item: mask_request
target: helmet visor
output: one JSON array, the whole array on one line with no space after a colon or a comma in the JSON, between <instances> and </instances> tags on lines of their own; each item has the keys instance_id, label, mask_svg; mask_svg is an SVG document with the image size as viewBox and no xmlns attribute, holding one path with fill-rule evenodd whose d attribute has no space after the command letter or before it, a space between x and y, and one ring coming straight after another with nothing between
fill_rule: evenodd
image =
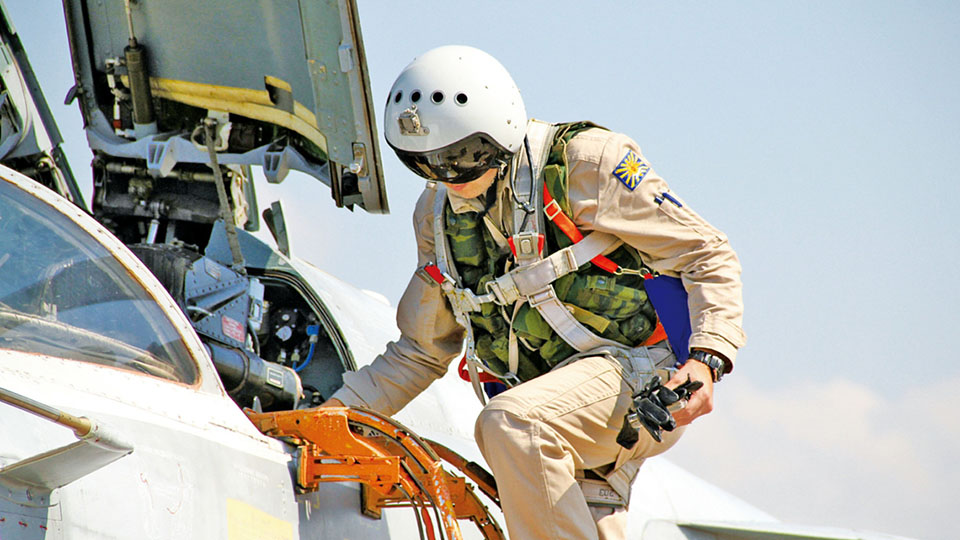
<instances>
[{"instance_id":1,"label":"helmet visor","mask_svg":"<svg viewBox=\"0 0 960 540\"><path fill-rule=\"evenodd\" d=\"M413 152L401 150L391 145L399 158L408 168L418 175L426 179L455 184L466 183L477 179L490 169L498 166L498 162L505 159L510 154L486 134L477 133L439 149L421 152Z\"/></svg>"}]
</instances>

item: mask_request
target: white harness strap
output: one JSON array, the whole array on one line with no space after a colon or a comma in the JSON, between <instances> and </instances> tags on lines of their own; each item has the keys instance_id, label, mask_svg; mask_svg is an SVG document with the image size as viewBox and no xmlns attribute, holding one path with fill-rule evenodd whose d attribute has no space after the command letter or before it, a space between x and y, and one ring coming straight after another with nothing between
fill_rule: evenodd
<instances>
[{"instance_id":1,"label":"white harness strap","mask_svg":"<svg viewBox=\"0 0 960 540\"><path fill-rule=\"evenodd\" d=\"M515 155L511 169L512 176L510 186L515 203L513 207L513 227L512 246L517 266L513 271L523 270L541 261L543 242L542 232L544 228L543 216L536 210L541 207L542 191L541 172L547 161L551 145L558 128L548 123L531 120L528 124L523 148ZM508 322L508 374L515 377L519 367L519 353L518 338L514 330L514 321L523 303L519 296L504 302L502 297L498 297L498 303L505 306L513 305L512 315ZM496 295L497 286L486 291ZM543 283L548 284L552 281L541 281L541 288Z\"/></svg>"},{"instance_id":2,"label":"white harness strap","mask_svg":"<svg viewBox=\"0 0 960 540\"><path fill-rule=\"evenodd\" d=\"M547 257L517 268L487 283L487 291L493 294L500 305L509 305L522 298L531 296L561 277L576 271L579 267L606 250L622 243L617 237L605 233L593 232L580 241L566 248L559 250Z\"/></svg>"},{"instance_id":3,"label":"white harness strap","mask_svg":"<svg viewBox=\"0 0 960 540\"><path fill-rule=\"evenodd\" d=\"M519 267L487 284L487 291L497 296L498 303L509 305L521 299L526 299L561 338L577 350L581 352L604 346L623 346L615 342L599 337L581 324L556 296L552 283L561 277L577 270L580 266L608 249L618 245L622 242L613 235L593 232L577 243L556 252L544 259L539 251L535 251L532 256L521 256L521 248L516 248ZM542 173L549 156L550 149L557 133L557 126L533 120L528 125L527 136L530 157L536 161L529 164L526 152L520 152L520 165L517 172L517 196L532 194L534 199L525 201L533 208L543 210L543 184ZM524 234L541 234L545 231L544 214L540 211L525 220L526 209L518 208L515 213L516 238ZM527 225L521 230L524 220Z\"/></svg>"},{"instance_id":4,"label":"white harness strap","mask_svg":"<svg viewBox=\"0 0 960 540\"><path fill-rule=\"evenodd\" d=\"M512 167L514 196L520 203L514 205L512 241L518 266L486 285L485 294L479 295L462 286L454 264L444 227L447 192L445 185L437 184L434 208L434 230L437 265L445 279L441 285L458 322L466 331L466 361L473 387L483 404L485 400L477 371L485 366L477 356L469 313L480 310L483 303L493 302L501 306L514 306L514 317L522 302L527 301L563 340L580 352L605 348L624 349L623 345L596 335L577 320L556 295L552 283L563 276L576 271L582 265L608 250L616 247L623 242L613 235L594 231L582 240L543 259L539 243L544 226L542 172L558 127L532 119L528 127L526 142L529 146L529 155L537 162L530 164L525 150L518 152ZM510 320L508 373L501 377L508 386L517 385L518 349ZM499 243L505 239L498 232L494 237ZM492 224L485 219L485 224L489 229Z\"/></svg>"},{"instance_id":5,"label":"white harness strap","mask_svg":"<svg viewBox=\"0 0 960 540\"><path fill-rule=\"evenodd\" d=\"M521 203L514 205L513 225L515 234L526 233L536 235L545 229L543 216L536 210L542 206L542 171L546 164L553 141L558 130L557 126L532 119L528 124L524 146L515 156L513 166L511 187L514 191L513 196ZM520 266L533 262L525 259L518 248L517 258ZM532 163L528 161L528 157L532 159ZM534 260L539 259L538 255Z\"/></svg>"},{"instance_id":6,"label":"white harness strap","mask_svg":"<svg viewBox=\"0 0 960 540\"><path fill-rule=\"evenodd\" d=\"M482 404L486 404L486 398L479 379L478 365L482 366L480 359L476 356L475 343L469 312L481 310L481 303L489 301L488 296L478 297L470 290L459 286L460 279L452 260L449 243L444 232L444 212L447 201L447 190L443 184L438 184L436 188L433 226L435 242L436 264L444 278L441 287L450 304L456 320L465 330L465 357L471 383L476 395Z\"/></svg>"}]
</instances>

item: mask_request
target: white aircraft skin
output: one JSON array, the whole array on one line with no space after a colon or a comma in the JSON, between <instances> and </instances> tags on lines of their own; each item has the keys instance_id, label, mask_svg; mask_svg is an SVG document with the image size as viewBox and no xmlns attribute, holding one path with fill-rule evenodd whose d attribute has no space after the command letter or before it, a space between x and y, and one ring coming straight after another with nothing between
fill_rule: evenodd
<instances>
[{"instance_id":1,"label":"white aircraft skin","mask_svg":"<svg viewBox=\"0 0 960 540\"><path fill-rule=\"evenodd\" d=\"M137 372L93 363L0 349L0 379L3 388L74 415L94 419L115 444L133 451L83 475L84 462L68 463L77 476L61 487L41 469L31 485L15 473L23 460L76 441L70 430L4 403L0 407L0 539L148 538L153 539L341 538L376 539L417 537L416 522L408 509L386 510L383 521L361 516L357 484L327 484L311 495L295 494L292 446L259 433L226 393L196 333L159 282L120 241L66 199L3 166L0 177L50 205L52 211L61 212L103 246L147 289L170 323L176 327L200 373L198 384L186 385ZM648 459L636 483L629 515L630 539L815 538L893 538L852 532L789 526L661 459ZM370 362L386 343L398 335L388 304L296 259L291 263L303 273L328 307L342 331L359 366ZM449 446L464 457L483 463L472 437L473 420L480 406L470 388L451 371L405 408L396 418L421 435ZM480 536L469 523L462 527L467 538Z\"/></svg>"}]
</instances>

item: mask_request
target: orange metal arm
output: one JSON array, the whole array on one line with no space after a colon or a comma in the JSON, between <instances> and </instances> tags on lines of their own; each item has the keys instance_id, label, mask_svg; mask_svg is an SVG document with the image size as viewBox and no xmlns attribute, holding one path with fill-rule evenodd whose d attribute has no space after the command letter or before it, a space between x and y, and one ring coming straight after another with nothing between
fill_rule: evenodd
<instances>
[{"instance_id":1,"label":"orange metal arm","mask_svg":"<svg viewBox=\"0 0 960 540\"><path fill-rule=\"evenodd\" d=\"M459 470L467 477L474 481L483 493L500 507L499 497L494 477L488 472L475 462L468 461L457 453L445 446L432 440L426 441L439 456L445 461Z\"/></svg>"},{"instance_id":2,"label":"orange metal arm","mask_svg":"<svg viewBox=\"0 0 960 540\"><path fill-rule=\"evenodd\" d=\"M355 481L369 487L372 492L364 490L364 511L375 515L382 508L426 499L439 510L442 528L447 539L462 539L457 519L471 519L487 539L504 539L503 533L463 478L453 476L442 468L441 459L430 445L397 422L368 410L343 407L326 407L319 409L260 413L245 411L252 423L265 434L278 437L294 437L301 448L298 465L298 484L305 490L316 490L321 482ZM447 449L436 445L462 464L453 463L463 470L464 459ZM495 500L495 488L482 484L482 489Z\"/></svg>"}]
</instances>

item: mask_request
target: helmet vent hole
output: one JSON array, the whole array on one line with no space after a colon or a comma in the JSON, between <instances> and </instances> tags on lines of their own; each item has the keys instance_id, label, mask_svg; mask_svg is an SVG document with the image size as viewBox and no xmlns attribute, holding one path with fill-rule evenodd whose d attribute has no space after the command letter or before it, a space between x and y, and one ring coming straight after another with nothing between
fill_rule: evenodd
<instances>
[{"instance_id":1,"label":"helmet vent hole","mask_svg":"<svg viewBox=\"0 0 960 540\"><path fill-rule=\"evenodd\" d=\"M414 90L411 94L411 101L414 103L420 102L419 101L421 97L421 92L418 90Z\"/></svg>"},{"instance_id":2,"label":"helmet vent hole","mask_svg":"<svg viewBox=\"0 0 960 540\"><path fill-rule=\"evenodd\" d=\"M431 101L435 104L439 104L443 102L445 96L444 96L443 92L439 91L435 91L431 96Z\"/></svg>"},{"instance_id":3,"label":"helmet vent hole","mask_svg":"<svg viewBox=\"0 0 960 540\"><path fill-rule=\"evenodd\" d=\"M402 98L403 93L402 91L398 91L395 96L394 99L394 103L399 103Z\"/></svg>"},{"instance_id":4,"label":"helmet vent hole","mask_svg":"<svg viewBox=\"0 0 960 540\"><path fill-rule=\"evenodd\" d=\"M464 105L468 102L468 98L466 94L461 92L462 93L458 93L455 97L455 101L460 105Z\"/></svg>"}]
</instances>

